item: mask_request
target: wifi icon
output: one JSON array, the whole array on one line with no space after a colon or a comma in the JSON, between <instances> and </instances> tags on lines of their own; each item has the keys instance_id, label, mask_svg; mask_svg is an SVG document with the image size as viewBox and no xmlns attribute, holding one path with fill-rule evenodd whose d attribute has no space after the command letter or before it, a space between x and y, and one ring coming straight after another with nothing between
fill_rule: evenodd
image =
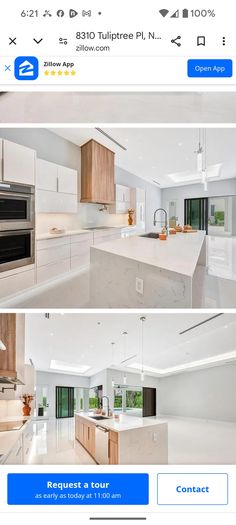
<instances>
[{"instance_id":1,"label":"wifi icon","mask_svg":"<svg viewBox=\"0 0 236 525\"><path fill-rule=\"evenodd\" d=\"M169 11L170 10L163 9L159 11L162 16L165 17L168 15Z\"/></svg>"}]
</instances>

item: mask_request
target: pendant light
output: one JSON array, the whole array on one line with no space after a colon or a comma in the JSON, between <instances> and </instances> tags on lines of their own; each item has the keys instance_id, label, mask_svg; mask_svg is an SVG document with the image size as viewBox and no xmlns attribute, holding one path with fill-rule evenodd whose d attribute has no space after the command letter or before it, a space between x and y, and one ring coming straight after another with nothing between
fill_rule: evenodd
<instances>
[{"instance_id":1,"label":"pendant light","mask_svg":"<svg viewBox=\"0 0 236 525\"><path fill-rule=\"evenodd\" d=\"M140 317L141 327L141 336L140 347L141 353L141 381L143 382L145 378L144 373L144 322L146 321L146 317L145 316L141 316L143 317Z\"/></svg>"},{"instance_id":2,"label":"pendant light","mask_svg":"<svg viewBox=\"0 0 236 525\"><path fill-rule=\"evenodd\" d=\"M206 137L206 130L204 130L203 135L204 152L205 151L203 166L202 175L202 181L204 188L205 193L208 189L207 172L207 160L206 155L207 157Z\"/></svg>"},{"instance_id":3,"label":"pendant light","mask_svg":"<svg viewBox=\"0 0 236 525\"><path fill-rule=\"evenodd\" d=\"M124 331L122 334L124 338L124 362L126 359L126 340L128 333L127 331ZM127 383L127 376L125 371L124 370L123 379L123 384L126 385Z\"/></svg>"},{"instance_id":4,"label":"pendant light","mask_svg":"<svg viewBox=\"0 0 236 525\"><path fill-rule=\"evenodd\" d=\"M7 349L2 340L0 340L0 351L6 351Z\"/></svg>"},{"instance_id":5,"label":"pendant light","mask_svg":"<svg viewBox=\"0 0 236 525\"><path fill-rule=\"evenodd\" d=\"M201 174L201 181L203 185L204 189L204 191L207 191L208 187L207 176L207 170L206 149L206 130L202 129L199 129L199 133L198 148L196 152L197 156L197 172Z\"/></svg>"},{"instance_id":6,"label":"pendant light","mask_svg":"<svg viewBox=\"0 0 236 525\"><path fill-rule=\"evenodd\" d=\"M115 342L111 342L112 348L112 366L114 366L114 348ZM112 385L113 389L115 385L115 381L113 376L112 378Z\"/></svg>"},{"instance_id":7,"label":"pendant light","mask_svg":"<svg viewBox=\"0 0 236 525\"><path fill-rule=\"evenodd\" d=\"M203 169L203 153L204 153L202 137L202 131L204 130L199 129L199 135L198 148L196 152L197 156L197 171L200 173L202 173Z\"/></svg>"}]
</instances>

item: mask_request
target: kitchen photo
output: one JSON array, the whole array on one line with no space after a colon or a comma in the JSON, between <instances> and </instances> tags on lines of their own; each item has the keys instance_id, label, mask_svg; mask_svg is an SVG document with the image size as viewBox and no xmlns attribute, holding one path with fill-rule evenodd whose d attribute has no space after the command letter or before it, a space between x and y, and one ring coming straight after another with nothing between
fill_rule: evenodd
<instances>
[{"instance_id":1,"label":"kitchen photo","mask_svg":"<svg viewBox=\"0 0 236 525\"><path fill-rule=\"evenodd\" d=\"M0 313L0 465L81 465L230 465L236 462L235 444L236 440L236 353L235 349L236 313L184 313L116 312L41 313Z\"/></svg>"},{"instance_id":2,"label":"kitchen photo","mask_svg":"<svg viewBox=\"0 0 236 525\"><path fill-rule=\"evenodd\" d=\"M194 308L234 308L236 304L236 156L235 148L236 128L176 128L116 127L104 127L46 128L1 128L0 133L0 308L7 308Z\"/></svg>"}]
</instances>

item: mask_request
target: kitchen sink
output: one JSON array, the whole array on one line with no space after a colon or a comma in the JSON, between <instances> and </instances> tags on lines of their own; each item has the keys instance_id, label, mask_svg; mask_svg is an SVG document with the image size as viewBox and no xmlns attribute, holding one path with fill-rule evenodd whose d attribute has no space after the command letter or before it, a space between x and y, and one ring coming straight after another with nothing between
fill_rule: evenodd
<instances>
[{"instance_id":1,"label":"kitchen sink","mask_svg":"<svg viewBox=\"0 0 236 525\"><path fill-rule=\"evenodd\" d=\"M102 416L89 416L93 419L99 421L109 419L108 417Z\"/></svg>"},{"instance_id":2,"label":"kitchen sink","mask_svg":"<svg viewBox=\"0 0 236 525\"><path fill-rule=\"evenodd\" d=\"M158 239L159 237L159 233L153 232L149 232L151 233L144 234L139 236L142 237L154 239Z\"/></svg>"}]
</instances>

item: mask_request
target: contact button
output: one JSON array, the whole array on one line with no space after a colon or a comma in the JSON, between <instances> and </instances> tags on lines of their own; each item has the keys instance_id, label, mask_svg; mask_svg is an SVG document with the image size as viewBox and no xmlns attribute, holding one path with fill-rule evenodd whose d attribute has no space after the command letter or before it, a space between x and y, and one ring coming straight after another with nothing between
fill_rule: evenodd
<instances>
[{"instance_id":1,"label":"contact button","mask_svg":"<svg viewBox=\"0 0 236 525\"><path fill-rule=\"evenodd\" d=\"M228 505L228 475L225 473L194 473L196 474L188 473L183 474L173 473L164 473L162 474L158 474L158 488L157 501L158 505Z\"/></svg>"},{"instance_id":2,"label":"contact button","mask_svg":"<svg viewBox=\"0 0 236 525\"><path fill-rule=\"evenodd\" d=\"M189 59L187 65L188 77L193 78L229 78L233 76L233 61L229 59Z\"/></svg>"}]
</instances>

